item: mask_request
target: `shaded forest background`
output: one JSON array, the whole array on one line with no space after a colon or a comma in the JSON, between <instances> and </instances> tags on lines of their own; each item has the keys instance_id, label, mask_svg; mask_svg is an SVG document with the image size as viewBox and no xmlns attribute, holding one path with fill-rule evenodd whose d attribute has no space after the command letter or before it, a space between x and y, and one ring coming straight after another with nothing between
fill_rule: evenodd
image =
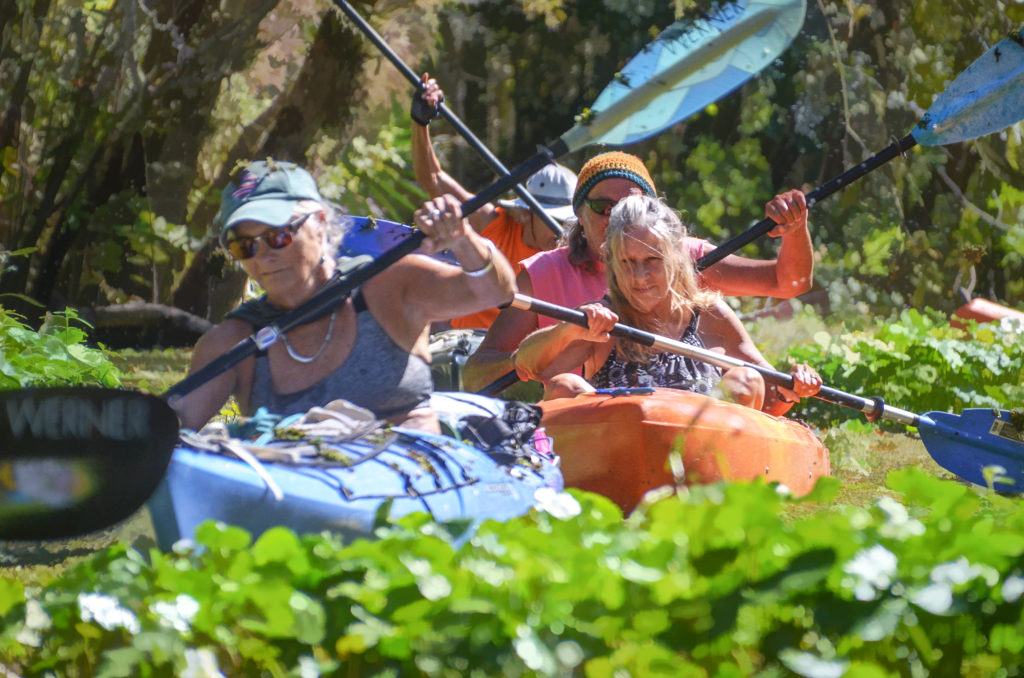
<instances>
[{"instance_id":1,"label":"shaded forest background","mask_svg":"<svg viewBox=\"0 0 1024 678\"><path fill-rule=\"evenodd\" d=\"M188 335L197 319L218 321L242 294L244 275L216 250L211 228L222 188L240 163L269 156L302 163L315 173L326 195L352 211L406 222L423 194L414 181L409 158L408 104L413 89L331 4L323 0L174 0L0 0L0 303L32 317L71 305L95 320L110 308L184 310L178 326ZM945 85L988 48L1024 21L1024 3L987 0L880 2L809 0L805 27L787 52L753 81L706 111L631 150L646 159L661 193L686 214L698 235L721 241L762 217L764 202L781 189L820 184L907 134ZM844 319L885 318L908 306L951 311L972 293L1024 308L1024 125L950 147L917 148L814 208L811 225L818 254L816 289ZM445 88L449 105L508 167L567 130L630 56L696 3L691 0L491 0L473 2L352 2L414 70L429 70ZM484 162L441 122L432 129L447 169L474 190L494 179ZM135 343L172 343L174 331L133 336ZM750 256L772 256L774 242L748 245ZM587 149L562 161L576 169L597 149Z\"/></svg>"}]
</instances>

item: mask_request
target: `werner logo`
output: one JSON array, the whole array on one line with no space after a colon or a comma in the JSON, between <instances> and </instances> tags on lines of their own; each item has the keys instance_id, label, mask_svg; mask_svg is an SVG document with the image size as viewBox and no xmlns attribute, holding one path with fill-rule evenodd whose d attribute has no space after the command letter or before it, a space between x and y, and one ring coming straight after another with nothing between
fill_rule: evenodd
<instances>
[{"instance_id":1,"label":"werner logo","mask_svg":"<svg viewBox=\"0 0 1024 678\"><path fill-rule=\"evenodd\" d=\"M9 430L18 438L32 437L53 440L100 437L121 441L146 439L150 433L148 426L150 411L146 403L136 398L115 398L99 401L71 396L56 396L38 399L27 398L5 402Z\"/></svg>"}]
</instances>

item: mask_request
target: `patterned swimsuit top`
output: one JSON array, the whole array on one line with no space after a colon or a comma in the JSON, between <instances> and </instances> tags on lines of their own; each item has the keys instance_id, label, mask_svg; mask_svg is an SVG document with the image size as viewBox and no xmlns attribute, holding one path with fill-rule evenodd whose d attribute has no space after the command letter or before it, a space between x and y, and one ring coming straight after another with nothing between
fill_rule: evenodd
<instances>
[{"instance_id":1,"label":"patterned swimsuit top","mask_svg":"<svg viewBox=\"0 0 1024 678\"><path fill-rule=\"evenodd\" d=\"M721 379L722 371L713 365L674 353L658 352L645 363L626 361L619 356L617 349L613 348L605 363L588 381L596 388L663 387L689 391L708 395ZM701 348L706 348L697 333L699 311L695 310L689 324L679 341Z\"/></svg>"}]
</instances>

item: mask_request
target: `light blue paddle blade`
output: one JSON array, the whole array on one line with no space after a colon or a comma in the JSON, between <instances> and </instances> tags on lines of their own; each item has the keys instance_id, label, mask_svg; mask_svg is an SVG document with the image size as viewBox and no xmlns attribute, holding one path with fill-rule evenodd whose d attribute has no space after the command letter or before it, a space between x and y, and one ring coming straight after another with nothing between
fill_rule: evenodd
<instances>
[{"instance_id":1,"label":"light blue paddle blade","mask_svg":"<svg viewBox=\"0 0 1024 678\"><path fill-rule=\"evenodd\" d=\"M1010 411L988 409L967 409L959 415L942 412L929 412L921 416L918 429L928 452L941 467L970 482L985 486L989 484L986 474L986 467L999 467L1003 470L996 475L1012 482L995 482L992 487L999 492L1019 494L1024 492L1024 434L1011 419Z\"/></svg>"},{"instance_id":2,"label":"light blue paddle blade","mask_svg":"<svg viewBox=\"0 0 1024 678\"><path fill-rule=\"evenodd\" d=\"M788 47L801 28L805 13L805 0L735 0L718 5L701 18L680 20L664 30L657 40L634 57L605 89L591 107L595 117L611 113L616 105L625 100L647 100L641 108L608 130L594 130L594 141L614 146L629 145L654 135L698 112L737 88L771 63ZM638 96L642 87L652 90L645 96Z\"/></svg>"},{"instance_id":3,"label":"light blue paddle blade","mask_svg":"<svg viewBox=\"0 0 1024 678\"><path fill-rule=\"evenodd\" d=\"M1000 131L1024 118L1024 28L999 42L980 57L958 76L934 102L911 133L918 144L931 146L951 144Z\"/></svg>"}]
</instances>

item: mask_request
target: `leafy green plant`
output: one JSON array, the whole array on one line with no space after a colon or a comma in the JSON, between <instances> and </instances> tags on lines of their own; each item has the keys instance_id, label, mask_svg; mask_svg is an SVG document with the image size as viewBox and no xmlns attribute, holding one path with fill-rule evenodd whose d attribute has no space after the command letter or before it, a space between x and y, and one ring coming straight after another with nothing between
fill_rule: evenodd
<instances>
[{"instance_id":1,"label":"leafy green plant","mask_svg":"<svg viewBox=\"0 0 1024 678\"><path fill-rule=\"evenodd\" d=\"M72 308L48 315L42 327L37 332L24 324L19 316L0 306L0 389L11 389L37 385L74 385L97 384L109 387L121 386L122 374L102 348L91 348L85 344L87 336L81 326L90 326Z\"/></svg>"},{"instance_id":2,"label":"leafy green plant","mask_svg":"<svg viewBox=\"0 0 1024 678\"><path fill-rule=\"evenodd\" d=\"M825 479L808 499L796 501L760 483L686 489L645 505L626 520L608 500L586 493L558 494L525 518L486 525L457 552L444 540L445 528L418 514L378 530L377 539L342 543L328 535L299 537L280 527L254 541L243 530L209 523L199 530L194 544L181 543L172 554L113 547L72 569L43 589L0 585L0 660L23 675L271 675L584 676L775 675L1021 675L1024 508L1016 501L935 478L913 469L889 475L890 494L865 508L834 504L837 481ZM795 519L788 511L806 503L820 509Z\"/></svg>"},{"instance_id":3,"label":"leafy green plant","mask_svg":"<svg viewBox=\"0 0 1024 678\"><path fill-rule=\"evenodd\" d=\"M901 312L898 321L882 325L872 332L856 331L832 335L825 331L815 332L813 344L791 347L789 357L796 361L806 361L818 370L826 384L867 397L879 396L895 406L914 411L958 411L971 407L1015 407L1024 401L1024 345L1019 331L992 323L974 326L966 332L949 326L948 319L937 313L922 313L912 309ZM853 411L819 401L804 400L798 415L823 425L857 416Z\"/></svg>"}]
</instances>

